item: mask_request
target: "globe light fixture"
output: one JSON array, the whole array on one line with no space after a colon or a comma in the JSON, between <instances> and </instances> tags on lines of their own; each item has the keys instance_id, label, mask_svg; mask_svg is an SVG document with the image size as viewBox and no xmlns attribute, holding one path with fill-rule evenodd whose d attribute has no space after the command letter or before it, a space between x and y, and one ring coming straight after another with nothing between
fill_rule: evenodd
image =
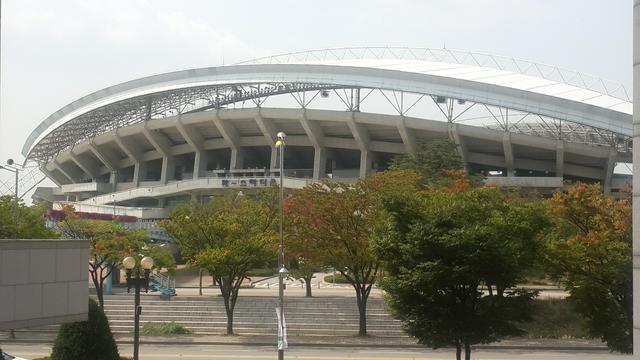
<instances>
[{"instance_id":1,"label":"globe light fixture","mask_svg":"<svg viewBox=\"0 0 640 360\"><path fill-rule=\"evenodd\" d=\"M139 329L140 317L142 310L140 303L140 291L143 287L146 293L148 290L150 272L154 265L154 260L148 256L143 257L138 264L135 257L129 256L122 259L122 264L126 271L127 291L129 293L131 288L134 287L134 331L133 356L134 360L139 360Z\"/></svg>"}]
</instances>

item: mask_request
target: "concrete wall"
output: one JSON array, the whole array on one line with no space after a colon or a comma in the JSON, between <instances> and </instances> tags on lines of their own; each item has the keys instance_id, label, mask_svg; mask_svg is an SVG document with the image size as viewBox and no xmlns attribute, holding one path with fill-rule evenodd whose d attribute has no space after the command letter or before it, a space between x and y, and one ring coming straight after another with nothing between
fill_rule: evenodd
<instances>
[{"instance_id":1,"label":"concrete wall","mask_svg":"<svg viewBox=\"0 0 640 360\"><path fill-rule=\"evenodd\" d=\"M88 271L89 245L87 241L79 240L0 240L0 330L25 328L44 325L86 320L88 309Z\"/></svg>"},{"instance_id":2,"label":"concrete wall","mask_svg":"<svg viewBox=\"0 0 640 360\"><path fill-rule=\"evenodd\" d=\"M633 11L633 125L634 129L633 134L633 307L634 311L633 318L633 341L634 359L640 359L640 172L640 63L640 0L634 0Z\"/></svg>"}]
</instances>

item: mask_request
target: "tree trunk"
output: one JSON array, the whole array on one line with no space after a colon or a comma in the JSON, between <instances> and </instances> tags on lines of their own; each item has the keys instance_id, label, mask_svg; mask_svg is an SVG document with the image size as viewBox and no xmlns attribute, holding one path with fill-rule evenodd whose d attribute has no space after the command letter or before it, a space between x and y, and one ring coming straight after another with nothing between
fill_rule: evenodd
<instances>
[{"instance_id":1,"label":"tree trunk","mask_svg":"<svg viewBox=\"0 0 640 360\"><path fill-rule=\"evenodd\" d=\"M202 288L203 274L203 270L201 267L199 270L199 295L202 295Z\"/></svg>"},{"instance_id":2,"label":"tree trunk","mask_svg":"<svg viewBox=\"0 0 640 360\"><path fill-rule=\"evenodd\" d=\"M461 356L462 348L460 344L458 344L460 343L456 344L456 360L461 360Z\"/></svg>"},{"instance_id":3,"label":"tree trunk","mask_svg":"<svg viewBox=\"0 0 640 360\"><path fill-rule=\"evenodd\" d=\"M91 276L94 286L98 300L98 305L99 303L100 308L104 309L104 303L103 290L102 285L98 279L98 275L96 271L91 271Z\"/></svg>"},{"instance_id":4,"label":"tree trunk","mask_svg":"<svg viewBox=\"0 0 640 360\"><path fill-rule=\"evenodd\" d=\"M227 317L226 332L227 335L233 335L233 311L231 311L227 310L226 313Z\"/></svg>"},{"instance_id":5,"label":"tree trunk","mask_svg":"<svg viewBox=\"0 0 640 360\"><path fill-rule=\"evenodd\" d=\"M306 297L312 297L312 293L311 286L312 288L311 282L312 278L310 277L306 277L304 278L306 289Z\"/></svg>"},{"instance_id":6,"label":"tree trunk","mask_svg":"<svg viewBox=\"0 0 640 360\"><path fill-rule=\"evenodd\" d=\"M367 332L366 311L366 306L368 294L361 294L360 291L357 291L357 302L359 313L359 336L367 336Z\"/></svg>"},{"instance_id":7,"label":"tree trunk","mask_svg":"<svg viewBox=\"0 0 640 360\"><path fill-rule=\"evenodd\" d=\"M471 360L471 350L470 345L469 343L465 343L465 360Z\"/></svg>"}]
</instances>

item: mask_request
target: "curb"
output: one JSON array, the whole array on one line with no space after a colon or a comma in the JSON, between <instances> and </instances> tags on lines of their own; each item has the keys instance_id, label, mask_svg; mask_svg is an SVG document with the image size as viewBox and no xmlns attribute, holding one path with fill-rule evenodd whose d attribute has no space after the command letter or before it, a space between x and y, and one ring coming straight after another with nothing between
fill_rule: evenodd
<instances>
[{"instance_id":1,"label":"curb","mask_svg":"<svg viewBox=\"0 0 640 360\"><path fill-rule=\"evenodd\" d=\"M611 352L606 346L568 346L559 345L555 346L539 345L475 345L471 349L482 350L522 350L545 351L562 351ZM417 344L367 344L345 343L323 343L304 342L300 343L290 343L289 347L322 348L330 347L337 348L368 348L409 349L424 349L429 347ZM152 341L140 339L140 344L147 345L203 345L226 346L276 347L275 342L239 342L209 341L180 341L164 340ZM4 339L0 342L18 344L22 343L29 344L37 343L46 344L53 344L53 339ZM133 340L116 339L117 344L133 344Z\"/></svg>"}]
</instances>

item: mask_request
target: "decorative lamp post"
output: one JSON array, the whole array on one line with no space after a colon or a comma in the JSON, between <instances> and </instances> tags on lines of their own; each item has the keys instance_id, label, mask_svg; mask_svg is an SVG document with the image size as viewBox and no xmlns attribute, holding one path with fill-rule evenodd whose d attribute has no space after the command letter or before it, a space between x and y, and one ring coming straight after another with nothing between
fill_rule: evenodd
<instances>
[{"instance_id":1,"label":"decorative lamp post","mask_svg":"<svg viewBox=\"0 0 640 360\"><path fill-rule=\"evenodd\" d=\"M148 292L149 278L150 272L154 265L154 260L150 257L146 256L141 259L139 265L134 257L129 256L123 259L122 264L126 271L127 283L127 292L129 292L132 286L135 290L134 335L134 343L133 356L134 360L139 360L139 325L141 310L142 308L140 304L140 289L144 288L145 292Z\"/></svg>"},{"instance_id":2,"label":"decorative lamp post","mask_svg":"<svg viewBox=\"0 0 640 360\"><path fill-rule=\"evenodd\" d=\"M283 183L284 163L284 154L286 134L280 131L277 135L277 140L275 146L279 148L280 166L280 191L279 195L280 221L279 231L280 235L279 254L279 263L280 267L279 274L279 304L277 309L278 321L278 360L284 360L284 349L287 348L286 335L286 329L284 317L284 278L288 272L285 266L284 243L283 229L284 213L283 209L284 189Z\"/></svg>"}]
</instances>

